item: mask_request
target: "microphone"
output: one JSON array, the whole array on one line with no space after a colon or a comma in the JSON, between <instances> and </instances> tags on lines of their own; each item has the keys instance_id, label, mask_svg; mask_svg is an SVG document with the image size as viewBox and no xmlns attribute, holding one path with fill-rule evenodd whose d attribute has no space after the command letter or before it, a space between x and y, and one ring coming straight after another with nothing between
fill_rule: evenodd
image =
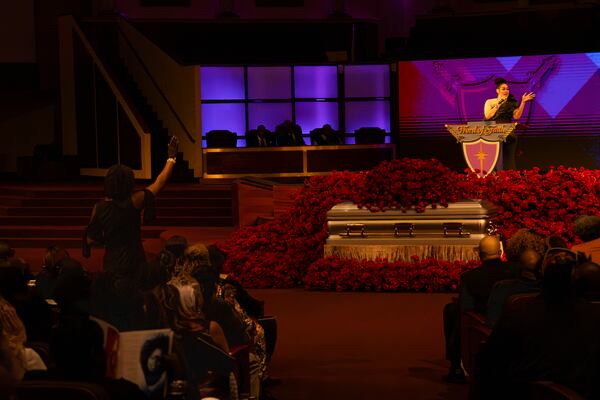
<instances>
[{"instance_id":1,"label":"microphone","mask_svg":"<svg viewBox=\"0 0 600 400\"><path fill-rule=\"evenodd\" d=\"M499 106L505 102L507 100L503 98L504 99L499 100L497 104L499 105L497 106Z\"/></svg>"}]
</instances>

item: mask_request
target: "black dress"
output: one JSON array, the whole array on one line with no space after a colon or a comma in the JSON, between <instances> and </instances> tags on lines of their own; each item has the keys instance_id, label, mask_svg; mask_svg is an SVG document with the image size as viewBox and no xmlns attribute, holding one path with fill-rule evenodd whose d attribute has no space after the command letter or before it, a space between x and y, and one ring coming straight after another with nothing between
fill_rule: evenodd
<instances>
[{"instance_id":1,"label":"black dress","mask_svg":"<svg viewBox=\"0 0 600 400\"><path fill-rule=\"evenodd\" d=\"M136 280L140 278L140 274L145 263L145 257L141 239L141 209L135 209L130 197L120 202L112 200L102 200L96 204L96 212L87 229L87 235L96 242L103 244L105 248L105 253L103 265L105 273L114 280Z\"/></svg>"},{"instance_id":2,"label":"black dress","mask_svg":"<svg viewBox=\"0 0 600 400\"><path fill-rule=\"evenodd\" d=\"M517 136L514 134L510 134L506 139L503 146L503 170L516 169L516 160ZM485 121L494 121L497 123L511 123L512 121L514 111L517 109L518 105L516 99L511 96L508 100L501 105L494 116Z\"/></svg>"}]
</instances>

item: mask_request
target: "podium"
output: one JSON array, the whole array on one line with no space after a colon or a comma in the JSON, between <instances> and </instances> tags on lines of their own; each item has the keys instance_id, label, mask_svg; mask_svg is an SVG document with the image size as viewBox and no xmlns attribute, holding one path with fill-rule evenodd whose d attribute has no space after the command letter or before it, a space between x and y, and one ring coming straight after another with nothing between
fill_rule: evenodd
<instances>
[{"instance_id":1,"label":"podium","mask_svg":"<svg viewBox=\"0 0 600 400\"><path fill-rule=\"evenodd\" d=\"M480 177L484 177L493 171L495 168L502 169L502 148L501 143L505 142L508 136L512 134L516 129L524 129L524 125L516 123L496 123L493 121L480 121L463 124L446 124L445 129L456 138L457 142L462 143L462 149L465 160L472 171L477 173Z\"/></svg>"}]
</instances>

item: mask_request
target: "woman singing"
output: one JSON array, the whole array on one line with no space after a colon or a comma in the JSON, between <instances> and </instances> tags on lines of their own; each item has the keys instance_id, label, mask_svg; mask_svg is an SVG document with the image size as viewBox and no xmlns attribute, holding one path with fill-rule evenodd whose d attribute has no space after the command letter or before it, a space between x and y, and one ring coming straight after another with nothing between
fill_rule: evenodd
<instances>
[{"instance_id":1,"label":"woman singing","mask_svg":"<svg viewBox=\"0 0 600 400\"><path fill-rule=\"evenodd\" d=\"M497 96L498 97L486 100L484 108L485 121L494 121L497 123L509 123L522 117L525 103L535 99L535 94L531 92L523 94L521 102L519 106L514 96L510 92L509 87L505 79L499 78L495 80ZM503 150L503 169L516 169L515 157L517 140L516 134L511 134L506 139Z\"/></svg>"}]
</instances>

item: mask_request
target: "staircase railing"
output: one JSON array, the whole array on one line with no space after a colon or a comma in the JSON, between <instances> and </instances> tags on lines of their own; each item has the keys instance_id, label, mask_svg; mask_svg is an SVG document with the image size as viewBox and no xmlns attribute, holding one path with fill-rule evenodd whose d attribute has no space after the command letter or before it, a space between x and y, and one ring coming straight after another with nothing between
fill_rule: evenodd
<instances>
[{"instance_id":1,"label":"staircase railing","mask_svg":"<svg viewBox=\"0 0 600 400\"><path fill-rule=\"evenodd\" d=\"M61 72L61 102L63 118L66 127L63 131L63 137L68 143L62 147L71 150L66 153L76 151L80 158L80 174L86 176L103 176L112 164L123 163L131 166L137 178L148 179L152 178L151 165L151 136L148 128L126 93L99 56L79 25L72 16L61 16L59 20L61 36L60 46ZM76 70L78 51L83 51L87 57L83 64L89 60L92 65L90 82L85 79L85 73ZM93 99L88 99L86 95L91 95ZM82 45L77 47L76 42ZM70 145L75 140L75 145Z\"/></svg>"},{"instance_id":2,"label":"staircase railing","mask_svg":"<svg viewBox=\"0 0 600 400\"><path fill-rule=\"evenodd\" d=\"M119 53L125 66L133 76L135 81L153 109L158 115L165 128L180 139L180 148L185 159L193 170L196 177L202 177L202 160L200 126L200 104L199 67L195 65L188 66L180 64L141 32L131 23L123 17L117 17L118 27Z\"/></svg>"},{"instance_id":3,"label":"staircase railing","mask_svg":"<svg viewBox=\"0 0 600 400\"><path fill-rule=\"evenodd\" d=\"M181 129L186 135L187 139L192 143L196 143L196 141L184 123L176 110L163 91L148 67L123 30L122 26L119 23L118 28L119 36L123 41L139 65L141 69L147 76L158 94L172 114L174 118L178 123ZM125 23L128 22L121 18Z\"/></svg>"}]
</instances>

